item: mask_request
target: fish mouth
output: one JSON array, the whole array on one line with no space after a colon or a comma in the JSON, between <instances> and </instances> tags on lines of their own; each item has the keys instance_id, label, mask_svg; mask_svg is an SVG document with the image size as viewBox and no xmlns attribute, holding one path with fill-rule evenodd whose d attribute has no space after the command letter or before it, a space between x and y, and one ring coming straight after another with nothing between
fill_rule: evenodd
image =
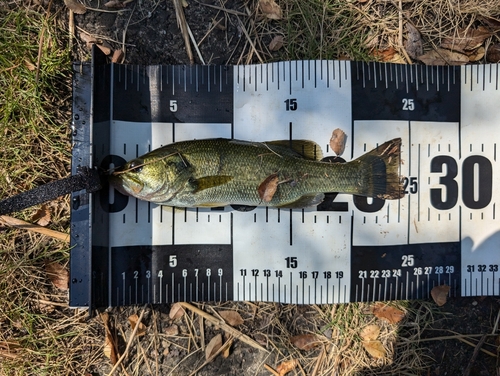
<instances>
[{"instance_id":1,"label":"fish mouth","mask_svg":"<svg viewBox=\"0 0 500 376\"><path fill-rule=\"evenodd\" d=\"M119 192L125 195L137 195L144 189L144 184L129 177L122 174L111 174L109 178L110 185L114 188Z\"/></svg>"}]
</instances>

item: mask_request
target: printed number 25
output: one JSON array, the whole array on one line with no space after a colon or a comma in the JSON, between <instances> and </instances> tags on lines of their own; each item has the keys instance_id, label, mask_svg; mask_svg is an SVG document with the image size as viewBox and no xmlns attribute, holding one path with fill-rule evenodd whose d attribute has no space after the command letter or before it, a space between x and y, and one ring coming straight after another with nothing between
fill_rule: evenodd
<instances>
[{"instance_id":1,"label":"printed number 25","mask_svg":"<svg viewBox=\"0 0 500 376\"><path fill-rule=\"evenodd\" d=\"M402 101L403 105L402 109L406 111L413 111L415 108L414 101L413 99L403 98Z\"/></svg>"}]
</instances>

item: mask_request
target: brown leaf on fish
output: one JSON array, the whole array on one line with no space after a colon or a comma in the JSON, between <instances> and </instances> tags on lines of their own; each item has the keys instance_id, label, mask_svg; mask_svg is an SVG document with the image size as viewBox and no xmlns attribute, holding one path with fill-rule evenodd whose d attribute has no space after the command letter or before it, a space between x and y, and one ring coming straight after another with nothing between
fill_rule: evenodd
<instances>
[{"instance_id":1,"label":"brown leaf on fish","mask_svg":"<svg viewBox=\"0 0 500 376\"><path fill-rule=\"evenodd\" d=\"M336 128L332 133L329 144L332 150L337 156L341 156L344 152L346 143L347 136L344 131L339 128Z\"/></svg>"},{"instance_id":2,"label":"brown leaf on fish","mask_svg":"<svg viewBox=\"0 0 500 376\"><path fill-rule=\"evenodd\" d=\"M269 176L259 185L258 190L258 192L259 196L263 202L270 202L272 199L277 190L279 181L278 176L277 174L273 174Z\"/></svg>"}]
</instances>

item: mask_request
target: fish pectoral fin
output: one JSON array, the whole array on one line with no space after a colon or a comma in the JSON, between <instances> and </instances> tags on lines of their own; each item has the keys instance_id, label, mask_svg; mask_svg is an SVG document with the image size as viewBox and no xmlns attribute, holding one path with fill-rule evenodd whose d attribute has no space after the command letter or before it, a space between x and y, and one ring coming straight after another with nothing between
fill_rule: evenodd
<instances>
[{"instance_id":1,"label":"fish pectoral fin","mask_svg":"<svg viewBox=\"0 0 500 376\"><path fill-rule=\"evenodd\" d=\"M196 179L190 179L190 183L193 189L193 193L196 193L206 189L216 187L227 183L233 179L233 176L217 175L215 176L207 176Z\"/></svg>"},{"instance_id":2,"label":"fish pectoral fin","mask_svg":"<svg viewBox=\"0 0 500 376\"><path fill-rule=\"evenodd\" d=\"M301 156L306 159L313 160L321 160L323 157L321 146L313 141L309 140L284 140L266 141L265 143L266 145L277 146L287 148L292 150L297 153Z\"/></svg>"},{"instance_id":3,"label":"fish pectoral fin","mask_svg":"<svg viewBox=\"0 0 500 376\"><path fill-rule=\"evenodd\" d=\"M323 201L325 197L324 193L320 193L318 194L304 195L302 196L298 199L292 202L282 205L276 207L280 208L285 208L296 209L309 207L318 205Z\"/></svg>"}]
</instances>

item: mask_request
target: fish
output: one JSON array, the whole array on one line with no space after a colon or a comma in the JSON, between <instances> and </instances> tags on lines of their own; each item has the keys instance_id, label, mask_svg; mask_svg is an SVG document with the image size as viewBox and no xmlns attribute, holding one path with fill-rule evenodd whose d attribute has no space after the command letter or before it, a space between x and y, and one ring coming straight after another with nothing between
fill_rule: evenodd
<instances>
[{"instance_id":1,"label":"fish","mask_svg":"<svg viewBox=\"0 0 500 376\"><path fill-rule=\"evenodd\" d=\"M405 195L400 174L400 160L401 138L396 138L386 142L356 159L345 163L333 163L322 160L322 151L318 144L309 140L283 140L260 142L221 138L182 141L163 146L130 161L113 171L109 176L110 184L121 193L161 205L180 207L217 207L229 205L263 206L279 208L304 208L318 205L325 199L325 193L335 192L397 201Z\"/></svg>"}]
</instances>

